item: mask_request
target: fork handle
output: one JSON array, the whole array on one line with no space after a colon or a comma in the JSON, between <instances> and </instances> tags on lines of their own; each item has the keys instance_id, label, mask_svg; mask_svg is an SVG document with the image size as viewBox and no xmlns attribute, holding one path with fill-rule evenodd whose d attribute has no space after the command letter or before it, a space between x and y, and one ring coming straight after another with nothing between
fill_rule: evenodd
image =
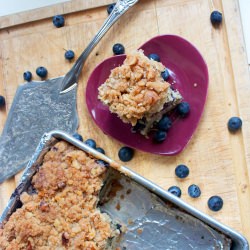
<instances>
[{"instance_id":1,"label":"fork handle","mask_svg":"<svg viewBox=\"0 0 250 250\"><path fill-rule=\"evenodd\" d=\"M118 0L114 8L100 29L95 36L91 41L89 44L79 57L73 66L63 79L63 81L61 87L60 94L66 93L67 92L74 88L77 84L82 68L88 56L93 49L98 43L104 35L119 18L131 7L139 1L140 0Z\"/></svg>"}]
</instances>

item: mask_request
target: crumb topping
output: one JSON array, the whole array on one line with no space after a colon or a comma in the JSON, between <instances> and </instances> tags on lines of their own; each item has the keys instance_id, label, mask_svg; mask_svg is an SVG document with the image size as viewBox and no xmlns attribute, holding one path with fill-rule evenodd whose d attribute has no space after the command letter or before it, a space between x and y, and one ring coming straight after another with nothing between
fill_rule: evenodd
<instances>
[{"instance_id":1,"label":"crumb topping","mask_svg":"<svg viewBox=\"0 0 250 250\"><path fill-rule=\"evenodd\" d=\"M161 78L161 72L163 72L165 68L162 63L151 60L143 54L141 50L133 54L127 55L127 57L122 65L113 69L108 79L98 88L99 92L98 98L106 105L108 105L111 112L117 114L125 123L130 123L134 126L137 122L137 120L141 119L161 110L168 97L168 88L170 88L170 84Z\"/></svg>"},{"instance_id":2,"label":"crumb topping","mask_svg":"<svg viewBox=\"0 0 250 250\"><path fill-rule=\"evenodd\" d=\"M112 228L110 219L107 214L101 213L96 207L98 200L98 194L102 186L106 170L104 166L98 164L84 152L62 141L58 143L45 155L43 164L32 180L33 185L37 191L37 194L30 195L26 193L21 194L21 199L23 206L11 215L9 219L0 230L0 249L5 250L12 250L23 249L27 250L76 249L92 250L107 249L107 240L115 235L115 229Z\"/></svg>"}]
</instances>

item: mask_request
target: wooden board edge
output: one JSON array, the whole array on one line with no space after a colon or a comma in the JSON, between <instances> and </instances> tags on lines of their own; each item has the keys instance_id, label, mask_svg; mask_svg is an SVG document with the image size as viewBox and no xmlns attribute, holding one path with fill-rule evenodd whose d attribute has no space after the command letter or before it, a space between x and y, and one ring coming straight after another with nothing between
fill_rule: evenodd
<instances>
[{"instance_id":1,"label":"wooden board edge","mask_svg":"<svg viewBox=\"0 0 250 250\"><path fill-rule=\"evenodd\" d=\"M8 15L6 16L0 17L0 29L8 28L14 26L40 20L51 17L58 14L67 14L76 12L90 9L104 6L110 4L114 2L114 0L91 0L87 1L77 0L73 0L67 2L56 4L49 6L44 7L15 14Z\"/></svg>"},{"instance_id":2,"label":"wooden board edge","mask_svg":"<svg viewBox=\"0 0 250 250\"><path fill-rule=\"evenodd\" d=\"M235 88L235 92L237 103L232 105L232 115L239 116L243 119L243 127L241 133L231 135L232 143L233 147L231 152L236 153L242 151L241 155L236 155L234 163L235 165L235 172L237 183L238 198L240 203L241 219L244 235L250 242L250 213L249 215L250 205L245 201L250 199L250 190L249 186L250 182L250 132L248 128L250 127L250 119L247 118L250 112L250 105L244 105L248 102L250 94L250 76L249 72L245 45L240 13L239 10L239 4L238 0L232 0L230 1L221 1L225 21L222 25L226 25L227 41L230 53L231 69L233 73ZM237 107L238 114L233 113ZM246 157L243 158L242 155Z\"/></svg>"}]
</instances>

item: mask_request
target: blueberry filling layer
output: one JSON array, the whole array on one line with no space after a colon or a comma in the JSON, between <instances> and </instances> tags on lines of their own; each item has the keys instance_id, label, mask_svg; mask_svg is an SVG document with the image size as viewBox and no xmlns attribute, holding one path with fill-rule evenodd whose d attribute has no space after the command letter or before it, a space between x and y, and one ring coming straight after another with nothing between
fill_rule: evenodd
<instances>
[{"instance_id":1,"label":"blueberry filling layer","mask_svg":"<svg viewBox=\"0 0 250 250\"><path fill-rule=\"evenodd\" d=\"M132 127L131 132L135 133L138 132L146 136L154 126L155 123L160 121L163 116L167 114L175 108L182 100L182 98L179 92L174 90L170 89L169 94L167 99L168 101L164 104L162 109L160 111L150 115L151 116L146 116L139 120L138 120L136 125Z\"/></svg>"}]
</instances>

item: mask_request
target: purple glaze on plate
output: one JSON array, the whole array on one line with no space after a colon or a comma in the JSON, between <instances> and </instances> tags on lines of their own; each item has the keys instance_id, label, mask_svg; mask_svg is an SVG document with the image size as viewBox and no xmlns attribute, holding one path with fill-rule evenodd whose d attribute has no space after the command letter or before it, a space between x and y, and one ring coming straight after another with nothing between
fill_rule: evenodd
<instances>
[{"instance_id":1,"label":"purple glaze on plate","mask_svg":"<svg viewBox=\"0 0 250 250\"><path fill-rule=\"evenodd\" d=\"M191 43L180 37L173 35L162 35L153 38L141 46L140 49L143 49L146 56L151 53L155 53L159 55L163 64L170 70L170 77L168 81L172 84L174 88L179 90L183 97L190 105L191 110L189 116L183 119L177 118L168 133L167 138L163 143L159 144L154 143L151 138L147 139L141 135L136 133L131 133L131 125L123 123L115 114L111 114L107 106L103 105L98 99L98 87L109 77L110 70L122 64L126 55L113 56L105 60L94 69L88 81L86 91L86 100L88 109L96 124L102 129L104 133L109 135L124 144L139 150L155 154L168 155L174 155L181 152L190 140L194 132L198 125L200 119L203 112L206 99L208 86L208 71L207 66L203 58L199 52Z\"/></svg>"}]
</instances>

